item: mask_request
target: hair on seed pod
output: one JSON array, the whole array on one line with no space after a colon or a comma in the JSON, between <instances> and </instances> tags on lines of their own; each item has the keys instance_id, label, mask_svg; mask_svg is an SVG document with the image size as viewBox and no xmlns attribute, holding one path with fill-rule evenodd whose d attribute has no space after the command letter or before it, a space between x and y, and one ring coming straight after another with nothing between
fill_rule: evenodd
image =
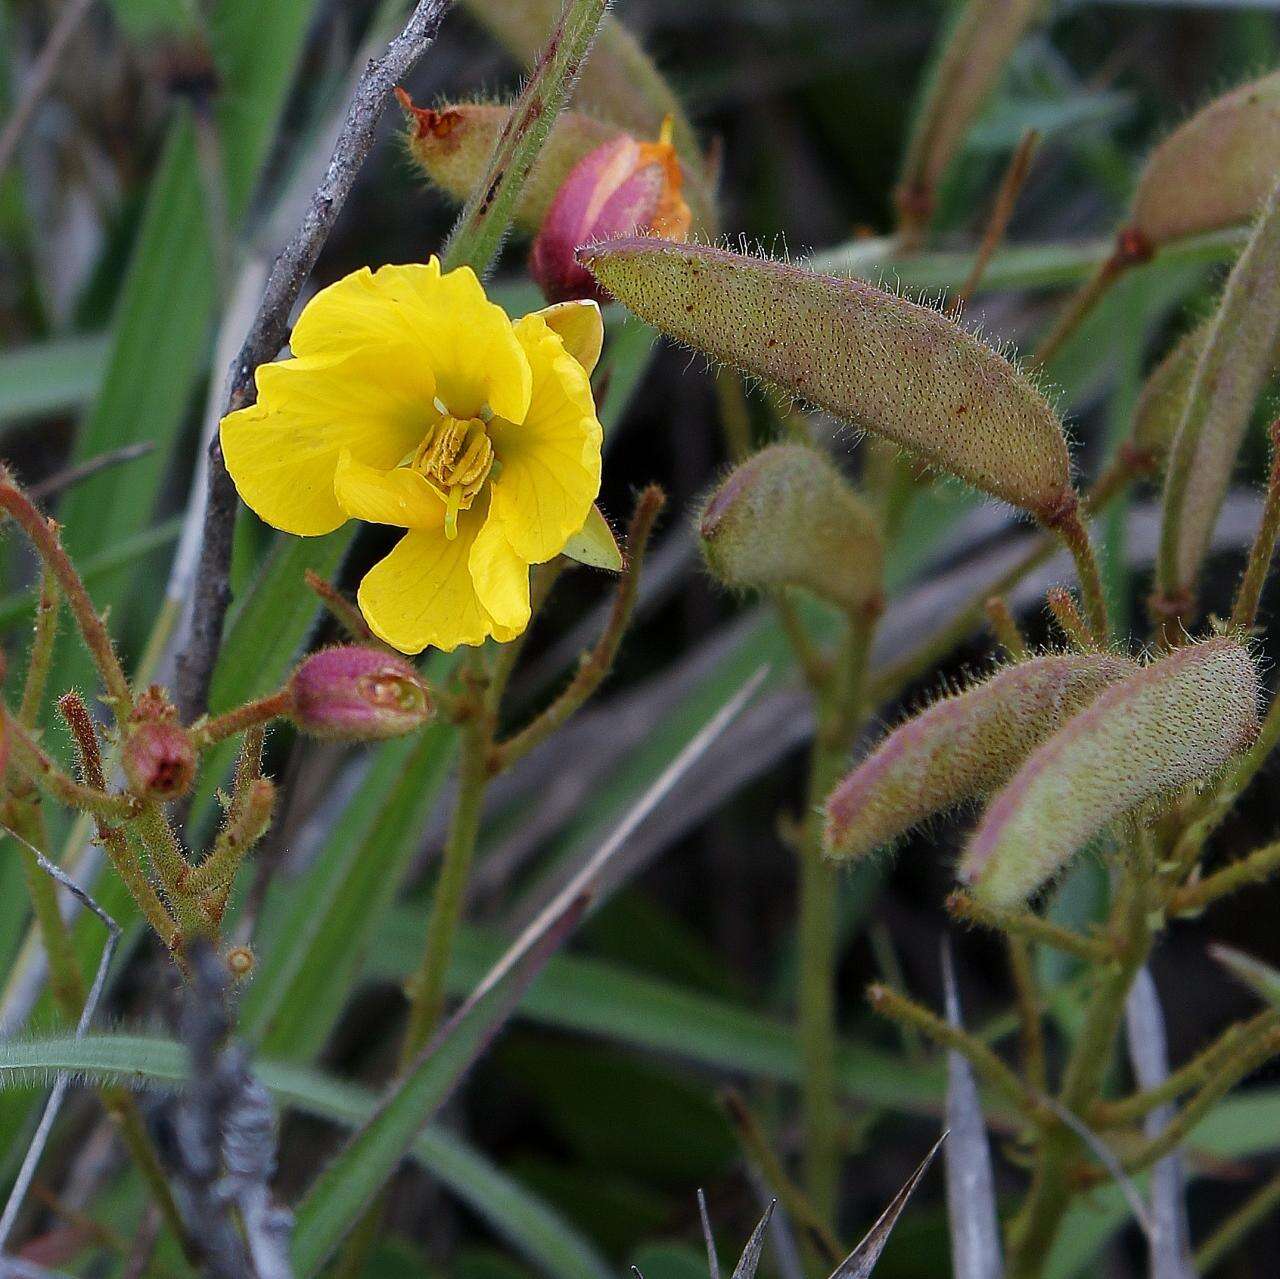
<instances>
[{"instance_id":1,"label":"hair on seed pod","mask_svg":"<svg viewBox=\"0 0 1280 1279\"><path fill-rule=\"evenodd\" d=\"M939 312L853 278L830 276L716 247L625 236L580 250L579 258L614 297L674 340L745 372L851 424L888 439L918 457L1053 526L1075 508L1066 437L1058 416L1035 382L978 337Z\"/></svg>"},{"instance_id":2,"label":"hair on seed pod","mask_svg":"<svg viewBox=\"0 0 1280 1279\"><path fill-rule=\"evenodd\" d=\"M1116 683L1035 750L988 807L963 856L959 875L982 903L998 909L1022 903L1063 868L1072 855L1118 818L1154 798L1211 777L1252 742L1258 727L1259 676L1256 662L1245 644L1223 636L1176 649Z\"/></svg>"},{"instance_id":3,"label":"hair on seed pod","mask_svg":"<svg viewBox=\"0 0 1280 1279\"><path fill-rule=\"evenodd\" d=\"M929 817L986 794L1006 782L1032 750L1108 688L1139 669L1129 658L1112 653L1041 655L997 670L995 674L966 690L950 692L894 730L833 791L827 801L824 843L829 858L856 859L888 844Z\"/></svg>"}]
</instances>

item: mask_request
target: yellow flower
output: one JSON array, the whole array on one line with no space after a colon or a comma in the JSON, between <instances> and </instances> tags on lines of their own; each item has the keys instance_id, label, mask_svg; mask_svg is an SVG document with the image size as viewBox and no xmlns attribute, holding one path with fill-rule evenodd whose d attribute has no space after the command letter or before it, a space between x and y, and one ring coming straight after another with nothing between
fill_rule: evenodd
<instances>
[{"instance_id":1,"label":"yellow flower","mask_svg":"<svg viewBox=\"0 0 1280 1279\"><path fill-rule=\"evenodd\" d=\"M594 303L567 303L511 321L466 267L443 274L435 257L427 263L359 270L318 293L303 310L291 335L292 357L257 369L258 403L225 416L220 426L224 459L242 499L264 522L303 537L326 534L352 518L408 530L388 556L370 570L359 587L359 605L373 633L405 653L514 639L530 621L529 567L560 554L589 519L600 482L602 434L588 380L603 341L600 314Z\"/></svg>"}]
</instances>

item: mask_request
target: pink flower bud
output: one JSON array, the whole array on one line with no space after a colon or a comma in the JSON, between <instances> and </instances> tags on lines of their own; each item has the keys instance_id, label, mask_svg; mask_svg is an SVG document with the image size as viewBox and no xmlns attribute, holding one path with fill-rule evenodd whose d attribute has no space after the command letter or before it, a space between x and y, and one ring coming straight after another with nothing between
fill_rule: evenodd
<instances>
[{"instance_id":1,"label":"pink flower bud","mask_svg":"<svg viewBox=\"0 0 1280 1279\"><path fill-rule=\"evenodd\" d=\"M628 135L610 140L590 151L571 169L552 202L533 245L529 269L551 302L579 299L607 300L607 295L575 257L579 247L597 241L637 233L658 235L671 240L686 240L692 222L691 212L681 193L683 180L667 121L657 143L640 142Z\"/></svg>"},{"instance_id":2,"label":"pink flower bud","mask_svg":"<svg viewBox=\"0 0 1280 1279\"><path fill-rule=\"evenodd\" d=\"M127 731L123 756L123 766L130 788L134 793L150 799L165 801L182 796L189 790L196 773L196 753L189 734L175 719L146 719L132 725Z\"/></svg>"},{"instance_id":3,"label":"pink flower bud","mask_svg":"<svg viewBox=\"0 0 1280 1279\"><path fill-rule=\"evenodd\" d=\"M298 728L313 736L337 740L370 740L400 736L424 724L434 712L428 690L411 664L398 657L370 647L345 646L322 650L309 656L298 668L289 683L290 703L289 716Z\"/></svg>"}]
</instances>

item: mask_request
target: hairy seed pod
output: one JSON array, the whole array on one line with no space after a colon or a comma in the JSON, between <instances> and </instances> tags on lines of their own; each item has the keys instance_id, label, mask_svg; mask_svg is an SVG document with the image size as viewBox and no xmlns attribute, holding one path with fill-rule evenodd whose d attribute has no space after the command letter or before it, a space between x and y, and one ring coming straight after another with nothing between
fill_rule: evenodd
<instances>
[{"instance_id":1,"label":"hairy seed pod","mask_svg":"<svg viewBox=\"0 0 1280 1279\"><path fill-rule=\"evenodd\" d=\"M709 498L700 517L699 528L706 561L713 574L726 585L758 589L792 586L803 588L853 614L877 607L882 591L882 549L876 521L829 458L815 449L797 444L777 444L763 450L733 470Z\"/></svg>"},{"instance_id":2,"label":"hairy seed pod","mask_svg":"<svg viewBox=\"0 0 1280 1279\"><path fill-rule=\"evenodd\" d=\"M1063 868L1072 854L1104 830L1109 823L1148 800L1212 776L1254 739L1258 724L1259 681L1255 664L1246 647L1230 639L1217 638L1173 651L1107 691L1036 750L990 804L963 857L959 874L985 905L1004 909L1021 903Z\"/></svg>"},{"instance_id":3,"label":"hairy seed pod","mask_svg":"<svg viewBox=\"0 0 1280 1279\"><path fill-rule=\"evenodd\" d=\"M944 34L942 48L911 132L895 197L908 228L928 222L939 184L964 139L977 114L997 82L1015 48L1041 8L1040 0L968 0Z\"/></svg>"},{"instance_id":4,"label":"hairy seed pod","mask_svg":"<svg viewBox=\"0 0 1280 1279\"><path fill-rule=\"evenodd\" d=\"M130 788L134 793L150 799L165 801L180 797L189 790L196 773L196 752L189 732L175 721L148 720L127 727L122 755L122 765Z\"/></svg>"},{"instance_id":5,"label":"hairy seed pod","mask_svg":"<svg viewBox=\"0 0 1280 1279\"><path fill-rule=\"evenodd\" d=\"M1273 185L1280 153L1280 72L1273 72L1213 100L1159 143L1148 158L1137 184L1129 228L1149 250L1183 237L1248 222Z\"/></svg>"},{"instance_id":6,"label":"hairy seed pod","mask_svg":"<svg viewBox=\"0 0 1280 1279\"><path fill-rule=\"evenodd\" d=\"M1136 672L1136 665L1123 656L1102 653L1039 656L1006 668L972 689L942 699L898 727L836 787L826 803L825 854L838 859L860 858L891 842L927 818L994 790L1009 778L1035 747L1096 699L1103 690Z\"/></svg>"},{"instance_id":7,"label":"hairy seed pod","mask_svg":"<svg viewBox=\"0 0 1280 1279\"><path fill-rule=\"evenodd\" d=\"M410 155L432 184L458 203L464 202L485 175L497 140L510 115L510 104L481 102L448 104L433 108L417 107L403 88L395 91L409 126L406 139ZM540 227L564 179L583 157L603 144L624 136L620 128L577 111L562 111L523 188L514 215L514 226L532 235Z\"/></svg>"},{"instance_id":8,"label":"hairy seed pod","mask_svg":"<svg viewBox=\"0 0 1280 1279\"><path fill-rule=\"evenodd\" d=\"M1164 604L1182 614L1188 609L1245 432L1259 396L1273 366L1280 335L1280 185L1270 195L1244 251L1231 272L1194 373L1166 471L1162 531L1157 580Z\"/></svg>"},{"instance_id":9,"label":"hairy seed pod","mask_svg":"<svg viewBox=\"0 0 1280 1279\"><path fill-rule=\"evenodd\" d=\"M1207 344L1213 321L1211 316L1180 337L1147 377L1134 409L1131 442L1133 448L1156 464L1163 464L1171 448L1186 407L1197 364Z\"/></svg>"},{"instance_id":10,"label":"hairy seed pod","mask_svg":"<svg viewBox=\"0 0 1280 1279\"><path fill-rule=\"evenodd\" d=\"M679 244L642 237L628 237L580 250L579 258L615 298L672 338L789 392L860 428L873 432L1052 525L1075 508L1067 450L1060 419L1033 383L993 349L937 311L893 295L858 280L823 275L791 265L701 245Z\"/></svg>"},{"instance_id":11,"label":"hairy seed pod","mask_svg":"<svg viewBox=\"0 0 1280 1279\"><path fill-rule=\"evenodd\" d=\"M403 735L426 723L434 711L428 690L413 666L402 658L377 649L352 645L319 650L304 660L289 681L289 716L299 729L312 736L336 740L375 740Z\"/></svg>"}]
</instances>

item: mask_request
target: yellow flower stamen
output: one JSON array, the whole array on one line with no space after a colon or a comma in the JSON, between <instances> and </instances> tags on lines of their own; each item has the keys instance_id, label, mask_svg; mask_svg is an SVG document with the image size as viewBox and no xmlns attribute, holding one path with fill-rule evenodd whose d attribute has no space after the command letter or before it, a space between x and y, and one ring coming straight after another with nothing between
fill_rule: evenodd
<instances>
[{"instance_id":1,"label":"yellow flower stamen","mask_svg":"<svg viewBox=\"0 0 1280 1279\"><path fill-rule=\"evenodd\" d=\"M446 503L445 532L450 541L457 536L459 511L469 509L494 466L494 449L481 418L459 419L447 415L431 428L414 455L411 466L423 475Z\"/></svg>"}]
</instances>

